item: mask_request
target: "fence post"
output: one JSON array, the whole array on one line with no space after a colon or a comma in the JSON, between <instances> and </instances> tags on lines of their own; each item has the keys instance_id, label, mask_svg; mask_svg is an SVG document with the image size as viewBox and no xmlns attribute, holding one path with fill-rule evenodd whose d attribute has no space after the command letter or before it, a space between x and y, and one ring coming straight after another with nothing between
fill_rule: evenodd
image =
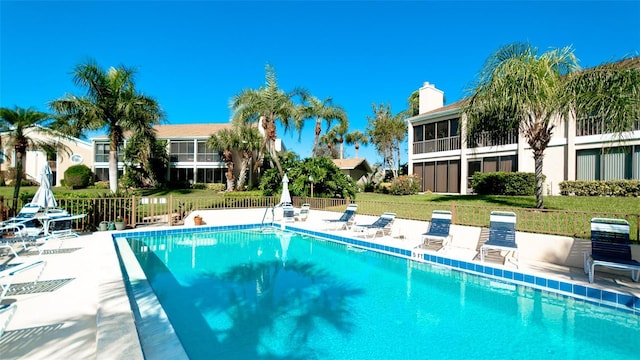
<instances>
[{"instance_id":1,"label":"fence post","mask_svg":"<svg viewBox=\"0 0 640 360\"><path fill-rule=\"evenodd\" d=\"M131 223L130 225L134 228L136 227L136 223L137 221L136 217L137 213L136 208L136 199L135 195L132 195L132 202L130 218L131 219Z\"/></svg>"},{"instance_id":2,"label":"fence post","mask_svg":"<svg viewBox=\"0 0 640 360\"><path fill-rule=\"evenodd\" d=\"M451 206L452 219L451 223L454 224L458 223L457 222L457 213L455 201L452 201Z\"/></svg>"},{"instance_id":3,"label":"fence post","mask_svg":"<svg viewBox=\"0 0 640 360\"><path fill-rule=\"evenodd\" d=\"M169 226L173 226L173 208L174 206L173 201L173 197L171 193L169 196L169 201L167 213L168 219L168 224Z\"/></svg>"}]
</instances>

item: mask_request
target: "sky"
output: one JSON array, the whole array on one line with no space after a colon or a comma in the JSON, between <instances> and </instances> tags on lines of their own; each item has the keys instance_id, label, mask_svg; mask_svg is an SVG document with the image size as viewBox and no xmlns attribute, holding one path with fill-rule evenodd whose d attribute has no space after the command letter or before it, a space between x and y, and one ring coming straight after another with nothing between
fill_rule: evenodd
<instances>
[{"instance_id":1,"label":"sky","mask_svg":"<svg viewBox=\"0 0 640 360\"><path fill-rule=\"evenodd\" d=\"M374 104L389 104L394 114L406 109L409 95L427 81L445 93L445 106L467 96L487 58L500 47L515 42L527 42L543 51L571 46L584 69L631 55L640 56L640 1L278 1L0 1L0 106L30 108L49 112L49 102L69 94L84 96L85 89L74 86L71 75L74 67L93 59L104 69L121 65L136 68L136 87L138 91L157 100L165 113L167 124L226 123L231 118L230 99L245 89L258 89L265 84L265 65L275 68L279 88L288 92L300 86L321 100L329 97L348 112L350 131L365 131ZM314 122L309 120L300 134L277 132L287 147L304 158L310 156L314 134ZM382 160L372 145L361 147L357 154L373 165ZM355 148L347 145L344 157L355 157ZM407 161L407 142L402 146L403 164Z\"/></svg>"}]
</instances>

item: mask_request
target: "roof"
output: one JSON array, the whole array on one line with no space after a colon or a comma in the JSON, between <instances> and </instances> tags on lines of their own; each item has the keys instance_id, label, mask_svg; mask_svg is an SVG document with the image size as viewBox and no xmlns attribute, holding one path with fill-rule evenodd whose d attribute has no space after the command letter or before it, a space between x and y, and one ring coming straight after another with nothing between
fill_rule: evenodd
<instances>
[{"instance_id":1,"label":"roof","mask_svg":"<svg viewBox=\"0 0 640 360\"><path fill-rule=\"evenodd\" d=\"M156 133L156 137L159 139L182 139L186 138L190 139L197 138L207 138L221 130L226 129L232 129L232 123L212 123L210 124L190 124L168 125L158 125L154 126ZM95 136L94 139L107 139L109 135ZM124 135L128 136L129 132Z\"/></svg>"},{"instance_id":2,"label":"roof","mask_svg":"<svg viewBox=\"0 0 640 360\"><path fill-rule=\"evenodd\" d=\"M210 124L191 124L169 125L158 125L154 126L157 138L161 139L180 138L208 137L217 132L224 129L232 129L232 123L212 123Z\"/></svg>"},{"instance_id":3,"label":"roof","mask_svg":"<svg viewBox=\"0 0 640 360\"><path fill-rule=\"evenodd\" d=\"M351 170L356 168L360 166L363 166L367 172L371 172L372 170L366 159L362 158L350 158L348 159L333 159L334 164L341 170Z\"/></svg>"}]
</instances>

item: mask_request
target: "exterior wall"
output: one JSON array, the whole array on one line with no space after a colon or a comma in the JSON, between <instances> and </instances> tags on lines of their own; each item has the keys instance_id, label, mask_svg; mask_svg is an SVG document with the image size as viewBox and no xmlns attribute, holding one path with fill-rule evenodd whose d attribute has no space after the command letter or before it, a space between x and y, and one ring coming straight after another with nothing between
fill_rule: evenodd
<instances>
[{"instance_id":1,"label":"exterior wall","mask_svg":"<svg viewBox=\"0 0 640 360\"><path fill-rule=\"evenodd\" d=\"M49 164L54 172L55 176L54 181L54 186L61 186L61 182L64 177L64 173L70 166L78 164L84 164L93 169L93 151L90 143L79 139L61 136L54 136L37 131L37 127L26 131L25 134L30 138L36 141L61 143L66 149L58 151L55 162L51 161ZM47 158L46 153L38 149L29 149L24 160L24 168L26 178L37 182L39 178L41 170ZM1 136L5 154L9 156L0 165L0 170L5 171L10 167L15 167L15 157L14 150L5 146L9 140L6 134Z\"/></svg>"}]
</instances>

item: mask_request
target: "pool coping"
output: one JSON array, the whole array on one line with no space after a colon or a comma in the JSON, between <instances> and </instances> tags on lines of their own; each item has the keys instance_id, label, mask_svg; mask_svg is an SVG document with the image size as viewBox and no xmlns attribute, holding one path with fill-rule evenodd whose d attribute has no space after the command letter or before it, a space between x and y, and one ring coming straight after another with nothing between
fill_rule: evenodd
<instances>
[{"instance_id":1,"label":"pool coping","mask_svg":"<svg viewBox=\"0 0 640 360\"><path fill-rule=\"evenodd\" d=\"M168 318L153 291L127 241L129 238L203 232L265 228L276 228L295 232L346 245L402 258L419 263L424 263L447 268L515 285L519 285L584 301L635 315L640 315L640 298L632 294L598 288L565 280L561 280L517 270L512 270L498 266L453 259L425 252L419 252L409 249L380 244L363 239L358 239L276 223L252 224L160 229L113 233L112 238L118 250L118 257L123 268L123 274L138 326L141 345L146 359L167 358L168 353L175 359L188 358ZM146 317L154 321L145 321Z\"/></svg>"}]
</instances>

